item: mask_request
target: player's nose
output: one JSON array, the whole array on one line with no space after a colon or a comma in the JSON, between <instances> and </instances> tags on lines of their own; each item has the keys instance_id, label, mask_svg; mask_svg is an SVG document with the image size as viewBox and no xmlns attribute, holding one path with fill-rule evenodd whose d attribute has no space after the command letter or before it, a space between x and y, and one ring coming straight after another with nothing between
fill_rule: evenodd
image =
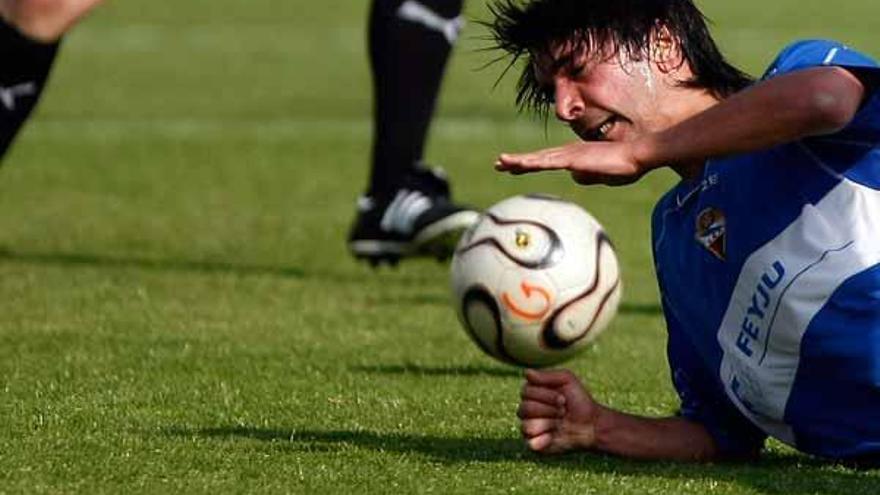
<instances>
[{"instance_id":1,"label":"player's nose","mask_svg":"<svg viewBox=\"0 0 880 495\"><path fill-rule=\"evenodd\" d=\"M570 122L582 117L585 111L585 104L580 94L574 84L563 79L558 79L555 83L555 114L558 119L565 122Z\"/></svg>"}]
</instances>

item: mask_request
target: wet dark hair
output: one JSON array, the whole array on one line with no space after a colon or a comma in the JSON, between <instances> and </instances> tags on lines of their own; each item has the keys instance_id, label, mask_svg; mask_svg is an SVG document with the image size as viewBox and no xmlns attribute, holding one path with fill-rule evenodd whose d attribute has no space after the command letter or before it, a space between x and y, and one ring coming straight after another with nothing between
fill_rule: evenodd
<instances>
[{"instance_id":1,"label":"wet dark hair","mask_svg":"<svg viewBox=\"0 0 880 495\"><path fill-rule=\"evenodd\" d=\"M511 57L505 73L521 59L528 61L518 81L516 102L520 109L546 116L554 98L537 80L532 67L536 53L550 53L550 48L560 44L570 46L569 53L598 54L609 57L622 53L635 60L644 60L650 56L652 38L663 28L678 42L684 63L688 64L693 74L693 79L679 82L684 86L705 89L717 97L724 98L744 88L753 82L752 78L726 61L709 33L705 17L690 0L494 0L489 6L495 20L487 22L493 47L502 50Z\"/></svg>"}]
</instances>

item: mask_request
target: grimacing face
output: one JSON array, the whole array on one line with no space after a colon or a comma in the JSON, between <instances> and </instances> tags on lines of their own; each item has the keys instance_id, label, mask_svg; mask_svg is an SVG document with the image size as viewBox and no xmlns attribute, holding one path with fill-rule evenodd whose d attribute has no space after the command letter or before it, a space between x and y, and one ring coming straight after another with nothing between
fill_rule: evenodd
<instances>
[{"instance_id":1,"label":"grimacing face","mask_svg":"<svg viewBox=\"0 0 880 495\"><path fill-rule=\"evenodd\" d=\"M675 98L670 98L678 85L671 81L669 71L660 70L657 63L648 57L635 59L622 50L615 54L588 54L574 43L560 43L541 53L535 53L532 58L532 66L537 80L551 98L556 117L567 124L582 140L629 141L643 133L660 131L676 123Z\"/></svg>"}]
</instances>

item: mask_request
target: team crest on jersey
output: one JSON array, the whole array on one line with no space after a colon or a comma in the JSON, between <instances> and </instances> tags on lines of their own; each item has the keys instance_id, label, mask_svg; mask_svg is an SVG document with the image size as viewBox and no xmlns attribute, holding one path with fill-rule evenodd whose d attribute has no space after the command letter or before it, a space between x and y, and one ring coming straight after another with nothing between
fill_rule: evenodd
<instances>
[{"instance_id":1,"label":"team crest on jersey","mask_svg":"<svg viewBox=\"0 0 880 495\"><path fill-rule=\"evenodd\" d=\"M726 254L726 220L723 212L716 208L709 208L702 210L697 216L695 238L699 243L720 260L724 261Z\"/></svg>"}]
</instances>

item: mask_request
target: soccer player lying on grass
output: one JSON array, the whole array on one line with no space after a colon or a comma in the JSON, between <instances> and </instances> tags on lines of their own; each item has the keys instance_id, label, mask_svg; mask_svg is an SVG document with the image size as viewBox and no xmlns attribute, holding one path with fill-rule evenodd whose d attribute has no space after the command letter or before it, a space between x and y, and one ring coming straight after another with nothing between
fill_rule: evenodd
<instances>
[{"instance_id":1,"label":"soccer player lying on grass","mask_svg":"<svg viewBox=\"0 0 880 495\"><path fill-rule=\"evenodd\" d=\"M36 104L43 89L57 51L60 38L84 15L102 0L0 0L0 59L3 65L0 71L0 159L4 154Z\"/></svg>"},{"instance_id":2,"label":"soccer player lying on grass","mask_svg":"<svg viewBox=\"0 0 880 495\"><path fill-rule=\"evenodd\" d=\"M690 0L537 0L526 3L501 1L494 3L493 33L501 49L528 62L520 80L518 102L530 109L550 109L583 140L557 148L499 156L496 169L516 174L548 170L567 170L578 184L629 184L654 168L669 166L683 179L658 202L653 217L653 250L668 333L668 359L673 383L682 401L677 417L649 418L620 413L596 402L577 378L567 371L527 371L519 412L522 432L531 450L546 453L591 449L633 458L695 460L755 457L769 435L810 454L837 459L877 461L880 457L880 149L880 99L876 92L877 64L839 42L801 41L784 48L759 82L753 83L723 59L709 35L702 16Z\"/></svg>"}]
</instances>

